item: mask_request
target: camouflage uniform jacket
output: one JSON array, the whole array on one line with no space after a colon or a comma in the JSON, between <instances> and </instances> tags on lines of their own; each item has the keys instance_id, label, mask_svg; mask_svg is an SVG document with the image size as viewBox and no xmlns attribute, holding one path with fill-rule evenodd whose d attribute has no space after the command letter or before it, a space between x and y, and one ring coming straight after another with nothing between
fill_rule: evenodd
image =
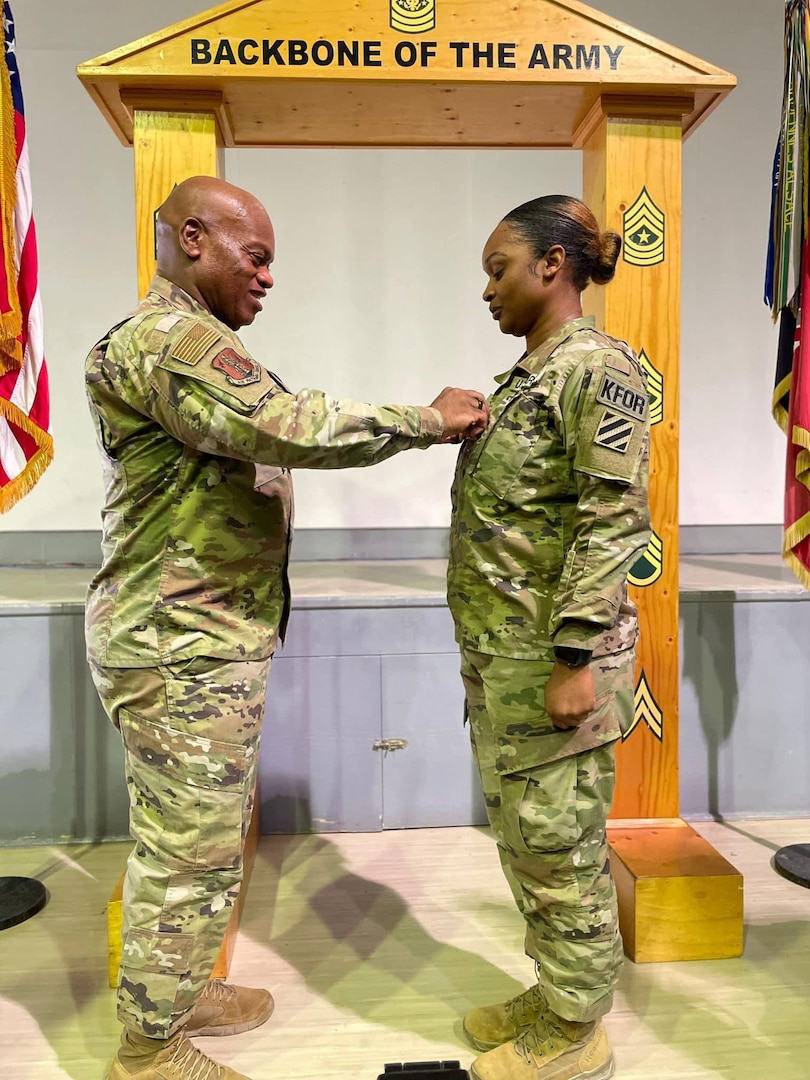
<instances>
[{"instance_id":1,"label":"camouflage uniform jacket","mask_svg":"<svg viewBox=\"0 0 810 1080\"><path fill-rule=\"evenodd\" d=\"M526 659L548 659L553 644L590 649L598 656L620 651L634 644L638 630L635 608L627 596L626 576L650 539L647 495L649 427L646 385L642 368L628 346L596 331L591 317L571 321L497 380L501 385L490 398L491 422L483 437L462 447L453 484L448 596L459 644L481 652Z\"/></svg>"},{"instance_id":2,"label":"camouflage uniform jacket","mask_svg":"<svg viewBox=\"0 0 810 1080\"><path fill-rule=\"evenodd\" d=\"M335 400L316 390L288 391L278 378L251 358L238 336L178 287L158 275L140 306L93 348L86 362L87 392L103 460L105 487L102 566L90 585L86 612L87 650L96 663L108 667L150 667L202 655L231 660L257 660L272 655L289 613L288 556L292 526L291 467L332 468L371 465L407 448L429 446L442 436L442 416L433 408L377 407L351 400Z\"/></svg>"}]
</instances>

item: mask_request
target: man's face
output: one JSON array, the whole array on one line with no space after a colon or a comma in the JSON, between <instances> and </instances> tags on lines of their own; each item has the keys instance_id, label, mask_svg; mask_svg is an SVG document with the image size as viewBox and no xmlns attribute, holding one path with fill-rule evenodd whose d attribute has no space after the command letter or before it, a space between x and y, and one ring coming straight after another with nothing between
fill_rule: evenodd
<instances>
[{"instance_id":1,"label":"man's face","mask_svg":"<svg viewBox=\"0 0 810 1080\"><path fill-rule=\"evenodd\" d=\"M258 203L237 216L204 223L205 234L199 259L195 268L198 288L212 314L234 331L251 324L262 307L262 299L274 283L268 267L274 259L275 243L273 227L264 209Z\"/></svg>"}]
</instances>

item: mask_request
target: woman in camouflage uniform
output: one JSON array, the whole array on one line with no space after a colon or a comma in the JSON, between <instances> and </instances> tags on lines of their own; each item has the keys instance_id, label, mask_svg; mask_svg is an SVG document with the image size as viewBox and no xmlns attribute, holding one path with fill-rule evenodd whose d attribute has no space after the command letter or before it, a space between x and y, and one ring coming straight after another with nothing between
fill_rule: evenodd
<instances>
[{"instance_id":1,"label":"woman in camouflage uniform","mask_svg":"<svg viewBox=\"0 0 810 1080\"><path fill-rule=\"evenodd\" d=\"M526 339L526 353L498 382L489 402L492 418L483 438L463 445L454 482L448 596L460 649L472 743L504 871L526 923L526 952L535 962L537 984L511 1001L474 1010L464 1018L465 1035L482 1054L471 1067L476 1080L606 1080L615 1069L602 1018L609 1010L623 959L615 892L609 869L605 826L614 788L614 746L632 719L636 612L627 595L627 575L649 539L647 492L649 428L645 380L638 360L627 345L596 331L593 318L582 318L581 293L590 283L605 284L613 277L622 241L615 233L601 233L592 212L576 198L552 195L525 203L506 216L487 241L482 258L487 281L483 297L502 332Z\"/></svg>"}]
</instances>

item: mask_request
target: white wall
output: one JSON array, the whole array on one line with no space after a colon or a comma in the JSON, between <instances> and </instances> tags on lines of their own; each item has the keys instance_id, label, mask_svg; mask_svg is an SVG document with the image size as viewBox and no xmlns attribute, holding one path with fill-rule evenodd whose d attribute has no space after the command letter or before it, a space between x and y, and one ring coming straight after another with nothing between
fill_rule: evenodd
<instances>
[{"instance_id":1,"label":"white wall","mask_svg":"<svg viewBox=\"0 0 810 1080\"><path fill-rule=\"evenodd\" d=\"M447 382L490 389L492 375L507 368L520 352L520 342L501 338L481 302L480 250L501 215L524 199L555 190L581 194L581 165L577 152L245 150L226 153L226 177L262 198L277 229L276 286L261 320L243 335L253 353L294 387L309 386L374 401L428 403ZM777 336L761 298L770 199L770 170L781 105L784 0L600 0L603 11L738 75L740 86L685 144L681 521L686 524L771 523L780 520L784 441L769 414ZM0 521L0 530L94 529L99 526L100 474L83 389L83 359L94 342L136 299L132 152L120 145L74 74L76 64L199 12L206 0L143 0L131 5L99 0L12 0L27 113L57 457L33 492ZM440 526L446 524L454 449L442 447L404 455L372 470L296 474L298 527Z\"/></svg>"}]
</instances>

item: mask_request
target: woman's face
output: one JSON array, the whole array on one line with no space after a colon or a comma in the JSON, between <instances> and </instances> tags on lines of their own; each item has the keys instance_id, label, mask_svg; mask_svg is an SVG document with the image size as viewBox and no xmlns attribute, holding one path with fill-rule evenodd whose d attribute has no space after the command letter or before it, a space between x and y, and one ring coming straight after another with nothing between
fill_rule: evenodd
<instances>
[{"instance_id":1,"label":"woman's face","mask_svg":"<svg viewBox=\"0 0 810 1080\"><path fill-rule=\"evenodd\" d=\"M547 300L547 285L528 243L502 221L487 240L481 261L488 281L482 295L502 333L527 338L545 311Z\"/></svg>"}]
</instances>

